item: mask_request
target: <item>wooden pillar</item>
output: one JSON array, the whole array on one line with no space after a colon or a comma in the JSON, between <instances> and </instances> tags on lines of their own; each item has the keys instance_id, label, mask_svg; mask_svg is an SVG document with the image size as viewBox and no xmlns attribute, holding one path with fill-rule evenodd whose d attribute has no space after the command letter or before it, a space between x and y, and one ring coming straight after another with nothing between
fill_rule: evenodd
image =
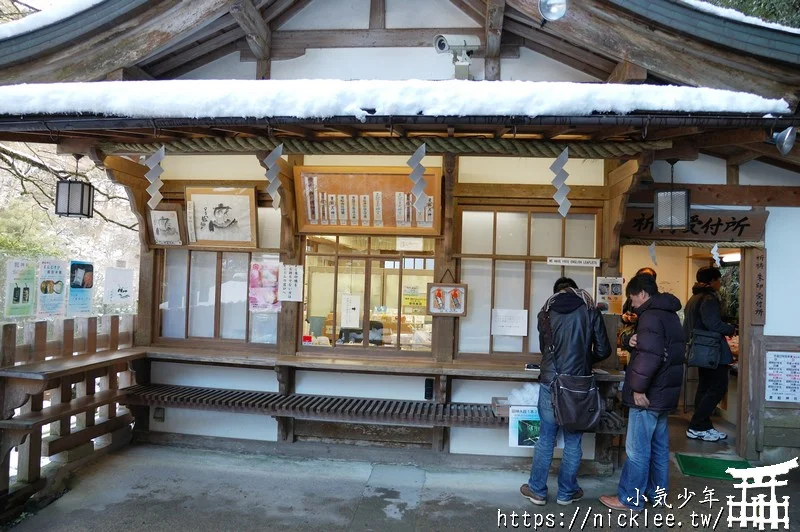
<instances>
[{"instance_id":1,"label":"wooden pillar","mask_svg":"<svg viewBox=\"0 0 800 532\"><path fill-rule=\"evenodd\" d=\"M97 317L91 317L87 319L86 353L89 354L95 353L97 349ZM79 397L94 395L95 391L95 379L90 373L86 373L81 382L76 383L76 396ZM81 414L76 415L76 426L79 430L95 425L95 415L96 411L93 409Z\"/></svg>"},{"instance_id":2,"label":"wooden pillar","mask_svg":"<svg viewBox=\"0 0 800 532\"><path fill-rule=\"evenodd\" d=\"M117 372L114 365L109 365L105 376L100 378L99 386L100 390L117 390L119 387L119 380ZM115 315L110 317L109 344L109 350L116 351L119 347L119 316ZM116 417L117 406L115 402L109 404L98 409L100 416L106 419L110 419Z\"/></svg>"},{"instance_id":3,"label":"wooden pillar","mask_svg":"<svg viewBox=\"0 0 800 532\"><path fill-rule=\"evenodd\" d=\"M763 314L755 313L759 285L763 284L764 293L766 286L766 250L749 248L742 250L740 265L740 324L738 370L739 395L738 399L737 442L737 454L748 459L758 459L760 450L757 438L761 421L760 412L764 402L764 390L765 366L764 353L762 349L764 324L766 316L766 301L763 301Z\"/></svg>"},{"instance_id":4,"label":"wooden pillar","mask_svg":"<svg viewBox=\"0 0 800 532\"><path fill-rule=\"evenodd\" d=\"M2 326L2 336L0 346L0 366L3 367L13 366L15 362L17 323L7 323ZM1 461L0 464L0 496L8 495L9 481L10 452L0 456ZM5 404L6 388L5 379L0 379L0 413L5 409ZM4 430L0 430L2 432L3 444L9 436L8 431Z\"/></svg>"},{"instance_id":5,"label":"wooden pillar","mask_svg":"<svg viewBox=\"0 0 800 532\"><path fill-rule=\"evenodd\" d=\"M437 404L445 404L449 403L451 392L451 381L449 376L443 375L435 377L434 386L434 402ZM449 450L449 429L446 427L433 426L432 449L436 452L444 452Z\"/></svg>"},{"instance_id":6,"label":"wooden pillar","mask_svg":"<svg viewBox=\"0 0 800 532\"><path fill-rule=\"evenodd\" d=\"M446 153L443 157L443 182L441 202L443 214L443 238L436 241L434 277L436 282L455 282L457 273L456 261L453 256L454 250L454 236L455 226L454 222L455 208L454 189L458 172L458 157L452 153ZM449 317L433 316L432 321L432 349L435 360L439 362L452 362L455 352L456 317ZM448 272L453 278L449 279Z\"/></svg>"},{"instance_id":7,"label":"wooden pillar","mask_svg":"<svg viewBox=\"0 0 800 532\"><path fill-rule=\"evenodd\" d=\"M275 370L279 385L278 392L282 395L290 395L294 389L294 383L295 371L293 367L285 366L278 366ZM289 417L276 417L278 428L278 443L294 443L294 419Z\"/></svg>"}]
</instances>

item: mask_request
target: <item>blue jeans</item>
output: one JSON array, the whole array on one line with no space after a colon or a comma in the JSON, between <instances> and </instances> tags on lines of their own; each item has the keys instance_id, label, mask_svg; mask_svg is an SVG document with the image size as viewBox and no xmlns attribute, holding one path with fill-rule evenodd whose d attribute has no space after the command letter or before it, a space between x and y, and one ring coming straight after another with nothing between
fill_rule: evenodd
<instances>
[{"instance_id":1,"label":"blue jeans","mask_svg":"<svg viewBox=\"0 0 800 532\"><path fill-rule=\"evenodd\" d=\"M663 489L668 495L669 458L668 413L652 411L634 407L629 410L626 444L627 459L622 470L618 490L619 501L630 508L644 509L645 499L653 502L657 489Z\"/></svg>"},{"instance_id":2,"label":"blue jeans","mask_svg":"<svg viewBox=\"0 0 800 532\"><path fill-rule=\"evenodd\" d=\"M539 414L541 419L539 439L535 445L530 477L528 485L533 493L542 497L547 497L547 480L556 442L559 427L556 423L552 402L552 397L548 386L541 385L538 403ZM558 486L557 499L566 501L570 499L579 489L577 481L577 475L582 455L581 443L582 433L563 430L565 445L558 476Z\"/></svg>"}]
</instances>

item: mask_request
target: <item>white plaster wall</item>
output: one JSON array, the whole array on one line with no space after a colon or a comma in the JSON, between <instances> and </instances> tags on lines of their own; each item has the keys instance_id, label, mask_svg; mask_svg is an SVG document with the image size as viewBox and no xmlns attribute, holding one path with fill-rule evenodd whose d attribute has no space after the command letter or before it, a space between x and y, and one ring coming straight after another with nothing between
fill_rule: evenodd
<instances>
[{"instance_id":1,"label":"white plaster wall","mask_svg":"<svg viewBox=\"0 0 800 532\"><path fill-rule=\"evenodd\" d=\"M336 1L326 0L314 0L279 28L283 31L298 30L353 29L368 29L369 23L370 0L340 0Z\"/></svg>"},{"instance_id":2,"label":"white plaster wall","mask_svg":"<svg viewBox=\"0 0 800 532\"><path fill-rule=\"evenodd\" d=\"M266 441L277 441L277 422L271 417L263 415L210 411L175 408L165 408L165 420L161 422L153 419L153 413L155 409L150 407L150 430L154 432L164 432L194 435L242 439Z\"/></svg>"},{"instance_id":3,"label":"white plaster wall","mask_svg":"<svg viewBox=\"0 0 800 532\"><path fill-rule=\"evenodd\" d=\"M209 79L230 79L251 80L256 78L256 62L241 62L239 52L234 52L180 76L176 79L192 79L196 80Z\"/></svg>"},{"instance_id":4,"label":"white plaster wall","mask_svg":"<svg viewBox=\"0 0 800 532\"><path fill-rule=\"evenodd\" d=\"M508 443L508 429L452 428L450 432L450 452L454 454L471 454L501 456L523 456L532 457L533 449L510 447ZM507 397L512 390L523 386L524 382L492 381L481 381L461 379L453 379L451 385L451 401L458 402L491 403L491 397ZM593 433L583 435L582 443L583 459L590 460L594 458L595 438ZM560 458L562 450L556 448L554 458Z\"/></svg>"},{"instance_id":5,"label":"white plaster wall","mask_svg":"<svg viewBox=\"0 0 800 532\"><path fill-rule=\"evenodd\" d=\"M800 173L793 172L758 161L752 161L740 166L739 180L741 185L792 186L800 186Z\"/></svg>"},{"instance_id":6,"label":"white plaster wall","mask_svg":"<svg viewBox=\"0 0 800 532\"><path fill-rule=\"evenodd\" d=\"M696 161L679 161L674 168L674 183L697 184L718 184L723 185L727 182L725 161L722 159L701 154ZM656 161L651 166L651 171L654 181L659 182L670 182L670 165L664 161Z\"/></svg>"},{"instance_id":7,"label":"white plaster wall","mask_svg":"<svg viewBox=\"0 0 800 532\"><path fill-rule=\"evenodd\" d=\"M670 293L679 298L684 306L688 298L694 279L694 272L689 272L689 248L683 247L662 246L656 245L657 266L653 264L649 254L648 246L639 246L627 245L622 247L621 254L621 268L623 276L627 283L641 267L653 267L657 273L657 282L660 291ZM693 276L690 280L689 275Z\"/></svg>"},{"instance_id":8,"label":"white plaster wall","mask_svg":"<svg viewBox=\"0 0 800 532\"><path fill-rule=\"evenodd\" d=\"M797 274L798 264L800 264L800 241L797 236L800 232L800 208L782 207L770 207L767 221L765 242L767 253L767 277L766 298L767 312L764 333L768 335L800 336L800 320L798 319L797 302L800 298L800 279Z\"/></svg>"},{"instance_id":9,"label":"white plaster wall","mask_svg":"<svg viewBox=\"0 0 800 532\"><path fill-rule=\"evenodd\" d=\"M500 183L523 184L550 184L553 178L553 173L548 169L555 159L541 158L501 157L469 157L461 156L459 160L459 169L458 182L463 183ZM570 159L564 167L569 174L567 183L573 185L593 185L602 186L604 182L604 165L603 160L588 159Z\"/></svg>"},{"instance_id":10,"label":"white plaster wall","mask_svg":"<svg viewBox=\"0 0 800 532\"><path fill-rule=\"evenodd\" d=\"M403 155L392 156L372 155L306 155L304 158L304 165L309 166L385 166L406 167L409 156ZM427 156L422 159L421 164L427 168L440 168L442 165L442 156Z\"/></svg>"},{"instance_id":11,"label":"white plaster wall","mask_svg":"<svg viewBox=\"0 0 800 532\"><path fill-rule=\"evenodd\" d=\"M302 394L312 394L349 397L410 400L424 400L424 377L378 375L345 373L335 373L324 371L297 371L295 375L295 393Z\"/></svg>"},{"instance_id":12,"label":"white plaster wall","mask_svg":"<svg viewBox=\"0 0 800 532\"><path fill-rule=\"evenodd\" d=\"M199 365L153 361L151 367L151 383L156 384L165 384L239 390L274 392L278 392L278 384L275 371L271 369L239 368Z\"/></svg>"},{"instance_id":13,"label":"white plaster wall","mask_svg":"<svg viewBox=\"0 0 800 532\"><path fill-rule=\"evenodd\" d=\"M604 81L594 77L527 48L520 47L520 58L501 58L501 80L542 81L587 82ZM476 79L484 79L483 68L480 77L474 74Z\"/></svg>"},{"instance_id":14,"label":"white plaster wall","mask_svg":"<svg viewBox=\"0 0 800 532\"><path fill-rule=\"evenodd\" d=\"M386 0L386 28L460 28L479 27L478 23L473 20L450 2L445 2L426 0Z\"/></svg>"},{"instance_id":15,"label":"white plaster wall","mask_svg":"<svg viewBox=\"0 0 800 532\"><path fill-rule=\"evenodd\" d=\"M212 181L237 180L250 180L267 182L265 171L255 156L251 154L244 155L171 155L163 159L162 166L165 170L161 176L161 180L208 180ZM214 184L209 182L209 186Z\"/></svg>"}]
</instances>

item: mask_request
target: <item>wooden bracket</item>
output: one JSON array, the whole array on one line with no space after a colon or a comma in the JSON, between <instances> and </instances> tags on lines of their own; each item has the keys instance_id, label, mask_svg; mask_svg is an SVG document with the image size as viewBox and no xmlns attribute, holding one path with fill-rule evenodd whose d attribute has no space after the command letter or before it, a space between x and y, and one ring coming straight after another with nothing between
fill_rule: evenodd
<instances>
[{"instance_id":1,"label":"wooden bracket","mask_svg":"<svg viewBox=\"0 0 800 532\"><path fill-rule=\"evenodd\" d=\"M4 384L4 390L3 419L10 419L14 414L15 409L20 408L28 402L31 396L43 393L47 386L46 381L22 379L6 378Z\"/></svg>"}]
</instances>

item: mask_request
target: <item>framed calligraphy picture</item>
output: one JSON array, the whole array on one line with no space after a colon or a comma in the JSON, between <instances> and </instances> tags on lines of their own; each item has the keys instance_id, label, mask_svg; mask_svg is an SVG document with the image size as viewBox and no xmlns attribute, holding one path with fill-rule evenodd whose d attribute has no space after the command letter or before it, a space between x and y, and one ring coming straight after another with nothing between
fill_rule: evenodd
<instances>
[{"instance_id":1,"label":"framed calligraphy picture","mask_svg":"<svg viewBox=\"0 0 800 532\"><path fill-rule=\"evenodd\" d=\"M182 209L179 204L161 202L156 210L149 210L146 220L148 228L148 236L151 246L158 247L170 247L186 245L188 242L186 224Z\"/></svg>"},{"instance_id":2,"label":"framed calligraphy picture","mask_svg":"<svg viewBox=\"0 0 800 532\"><path fill-rule=\"evenodd\" d=\"M462 284L428 283L427 288L427 314L437 316L464 317L467 313L467 303L468 285Z\"/></svg>"},{"instance_id":3,"label":"framed calligraphy picture","mask_svg":"<svg viewBox=\"0 0 800 532\"><path fill-rule=\"evenodd\" d=\"M257 217L255 188L186 187L185 192L187 211L192 210L190 217L193 221L193 231L197 246L230 247L257 247Z\"/></svg>"}]
</instances>

